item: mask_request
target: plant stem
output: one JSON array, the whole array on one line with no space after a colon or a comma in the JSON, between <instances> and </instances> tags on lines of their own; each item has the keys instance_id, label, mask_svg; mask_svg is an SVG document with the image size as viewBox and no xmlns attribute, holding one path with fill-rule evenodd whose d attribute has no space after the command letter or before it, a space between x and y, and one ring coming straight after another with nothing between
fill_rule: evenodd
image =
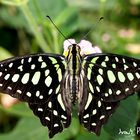
<instances>
[{"instance_id":1,"label":"plant stem","mask_svg":"<svg viewBox=\"0 0 140 140\"><path fill-rule=\"evenodd\" d=\"M36 23L35 18L34 20L33 16L28 7L27 4L23 4L25 5L20 6L20 8L22 11L29 24L31 29L35 36L42 50L45 52L47 51L48 52L52 52L52 51L49 46L46 42L43 36L39 30L38 25Z\"/></svg>"},{"instance_id":2,"label":"plant stem","mask_svg":"<svg viewBox=\"0 0 140 140\"><path fill-rule=\"evenodd\" d=\"M0 3L7 5L15 6L19 6L27 3L29 1L27 0L17 1L13 2L15 1L11 1L7 0L9 1L5 0L1 0Z\"/></svg>"},{"instance_id":3,"label":"plant stem","mask_svg":"<svg viewBox=\"0 0 140 140\"><path fill-rule=\"evenodd\" d=\"M56 50L53 50L57 53L61 53L60 52L58 41L58 32L57 34L56 29L54 29L56 30L52 29L53 40L54 44L54 49Z\"/></svg>"}]
</instances>

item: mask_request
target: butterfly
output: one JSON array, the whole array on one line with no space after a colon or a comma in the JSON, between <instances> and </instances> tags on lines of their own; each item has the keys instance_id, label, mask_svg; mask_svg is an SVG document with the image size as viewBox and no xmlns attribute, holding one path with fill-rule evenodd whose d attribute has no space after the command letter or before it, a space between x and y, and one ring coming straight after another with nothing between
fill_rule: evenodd
<instances>
[{"instance_id":1,"label":"butterfly","mask_svg":"<svg viewBox=\"0 0 140 140\"><path fill-rule=\"evenodd\" d=\"M63 129L69 127L71 122L72 112L72 106L77 104L79 121L88 131L96 133L98 135L100 135L101 127L107 122L109 118L114 112L119 105L119 102L132 94L137 91L140 91L140 60L133 58L128 57L115 54L108 54L102 53L98 47L93 47L89 41L85 40L81 40L81 42L77 44L74 39L69 39L64 42L64 51L63 55L45 53L39 54L34 54L6 59L7 60L0 61L0 92L6 93L19 100L27 102L29 106L35 115L39 117L42 125L47 126L49 131L49 137L52 138L56 134L63 131Z\"/></svg>"}]
</instances>

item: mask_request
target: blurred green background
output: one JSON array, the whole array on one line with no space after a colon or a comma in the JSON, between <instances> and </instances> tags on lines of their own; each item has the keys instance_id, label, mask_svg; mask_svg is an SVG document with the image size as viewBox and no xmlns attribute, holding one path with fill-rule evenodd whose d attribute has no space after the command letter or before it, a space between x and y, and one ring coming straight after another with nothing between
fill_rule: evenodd
<instances>
[{"instance_id":1,"label":"blurred green background","mask_svg":"<svg viewBox=\"0 0 140 140\"><path fill-rule=\"evenodd\" d=\"M92 28L93 28L86 38L92 42L93 44L98 46L105 52L121 54L137 58L140 58L140 0L0 0L0 60L5 59L9 57L41 52L49 52L62 54L63 50L63 43L64 39L63 37L46 17L46 15L49 15L57 26L67 38L74 38L78 41ZM117 110L102 129L101 134L99 137L86 131L80 124L76 116L74 115L71 126L62 132L54 136L53 140L86 140L84 139L93 140L139 140L140 138L136 133L139 125L140 128L140 100L136 94L122 101L119 108ZM25 103L17 103L7 109L0 105L0 140L14 140L18 139L23 140L45 140L49 139L48 136L47 128L42 126L38 118L34 116ZM120 130L127 132L127 134L119 134ZM104 20L99 21L100 17L104 17ZM2 103L2 93L0 97Z\"/></svg>"}]
</instances>

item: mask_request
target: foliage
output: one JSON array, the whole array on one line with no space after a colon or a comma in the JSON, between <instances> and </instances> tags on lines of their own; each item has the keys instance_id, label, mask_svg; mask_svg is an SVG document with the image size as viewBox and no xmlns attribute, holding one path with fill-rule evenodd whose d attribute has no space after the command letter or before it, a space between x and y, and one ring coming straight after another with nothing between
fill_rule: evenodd
<instances>
[{"instance_id":1,"label":"foliage","mask_svg":"<svg viewBox=\"0 0 140 140\"><path fill-rule=\"evenodd\" d=\"M1 60L9 57L33 53L42 52L62 53L62 45L65 38L61 35L58 31L46 17L46 15L49 15L57 26L67 38L76 38L76 40L80 40L89 30L91 30L85 38L89 40L95 45L98 45L104 52L116 53L140 58L140 32L139 28L140 22L139 18L140 12L139 3L140 5L140 0L133 0L135 1L127 0L124 1L120 0L116 1L110 0L70 0L72 1L64 0L58 0L60 1L50 0L0 0L0 58ZM53 139L60 140L73 139L77 140L88 139L101 140L136 139L136 136L132 135L128 137L125 135L119 135L118 132L120 128L127 131L127 130L133 129L135 133L135 127L140 117L138 113L140 106L137 102L138 102L137 96L133 96L123 101L122 101L120 106L102 130L100 138L84 130L79 124L78 119L74 117L71 126L62 133L55 136ZM20 104L17 104L7 109L0 106L0 140L13 140L19 138L22 140L39 140L41 139L48 140L47 129L42 126L39 121L31 112L24 103ZM18 119L13 124L7 123L12 116ZM1 125L3 120L7 120L4 125ZM103 16L105 20L98 21Z\"/></svg>"}]
</instances>

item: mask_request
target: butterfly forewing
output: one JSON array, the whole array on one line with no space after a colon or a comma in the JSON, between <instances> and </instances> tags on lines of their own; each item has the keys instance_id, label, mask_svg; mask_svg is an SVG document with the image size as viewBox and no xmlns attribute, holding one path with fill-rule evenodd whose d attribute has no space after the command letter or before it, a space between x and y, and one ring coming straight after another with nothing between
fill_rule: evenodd
<instances>
[{"instance_id":1,"label":"butterfly forewing","mask_svg":"<svg viewBox=\"0 0 140 140\"><path fill-rule=\"evenodd\" d=\"M21 57L19 57L7 60L0 62L0 91L7 93L12 96L24 101L29 101L27 102L35 103L46 102L47 99L53 94L59 91L60 85L60 83L62 79L62 75L64 74L65 70L65 62L63 57L58 55L53 56L55 55L48 54L50 55L44 54L40 54L36 55L33 55Z\"/></svg>"},{"instance_id":2,"label":"butterfly forewing","mask_svg":"<svg viewBox=\"0 0 140 140\"><path fill-rule=\"evenodd\" d=\"M139 91L140 89L140 85L139 87L140 81L140 71L139 69L140 65L140 61L136 59L118 55L112 54L98 54L94 55L90 55L86 57L85 56L84 69L86 69L86 74L88 81L90 90L95 97L101 97L104 101L108 101L112 102L119 101L134 93L135 91Z\"/></svg>"}]
</instances>

